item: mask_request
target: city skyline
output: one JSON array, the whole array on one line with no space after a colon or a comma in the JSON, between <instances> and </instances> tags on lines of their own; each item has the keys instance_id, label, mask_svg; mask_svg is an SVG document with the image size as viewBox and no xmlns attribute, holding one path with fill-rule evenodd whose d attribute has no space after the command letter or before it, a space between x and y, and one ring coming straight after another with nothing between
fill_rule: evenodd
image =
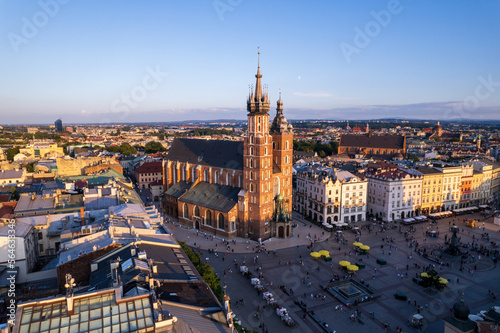
<instances>
[{"instance_id":1,"label":"city skyline","mask_svg":"<svg viewBox=\"0 0 500 333\"><path fill-rule=\"evenodd\" d=\"M244 119L249 84L253 84L257 65L257 47L260 47L263 83L268 85L271 102L275 103L281 90L287 119L376 119L392 117L435 120L458 119L500 119L500 69L496 64L500 51L498 44L500 4L445 1L441 3L402 1L348 3L340 2L311 5L298 1L279 3L216 0L207 2L155 3L149 5L46 0L34 3L0 2L2 20L0 50L4 56L1 68L4 74L0 80L2 124L28 124L51 123L59 117L66 123L151 122L222 119Z\"/></svg>"}]
</instances>

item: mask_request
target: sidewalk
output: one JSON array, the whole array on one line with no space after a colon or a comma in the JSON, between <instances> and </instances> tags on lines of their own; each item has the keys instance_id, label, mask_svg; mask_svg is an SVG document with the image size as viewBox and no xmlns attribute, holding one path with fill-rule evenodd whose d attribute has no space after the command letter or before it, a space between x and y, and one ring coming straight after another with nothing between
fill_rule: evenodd
<instances>
[{"instance_id":1,"label":"sidewalk","mask_svg":"<svg viewBox=\"0 0 500 333\"><path fill-rule=\"evenodd\" d=\"M180 224L177 220L170 217L168 222L165 225L172 233L178 241L186 242L187 245L205 250L212 249L220 251L227 251L227 246L221 243L228 240L232 252L237 253L254 253L258 247L259 242L239 237L228 239L218 235L216 236L194 228L188 228L187 226ZM330 234L317 226L299 217L294 214L292 220L298 226L292 230L293 235L287 239L277 238L271 238L262 242L266 250L276 250L299 246L306 246L311 244L312 239L307 237L310 234L312 238L319 237L318 242L322 242L330 238Z\"/></svg>"}]
</instances>

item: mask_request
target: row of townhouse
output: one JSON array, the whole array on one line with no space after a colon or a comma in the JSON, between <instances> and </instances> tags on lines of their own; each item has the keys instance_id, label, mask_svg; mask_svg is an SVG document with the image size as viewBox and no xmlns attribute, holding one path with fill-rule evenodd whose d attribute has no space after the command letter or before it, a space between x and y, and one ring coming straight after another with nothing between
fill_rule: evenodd
<instances>
[{"instance_id":1,"label":"row of townhouse","mask_svg":"<svg viewBox=\"0 0 500 333\"><path fill-rule=\"evenodd\" d=\"M371 216L384 221L392 221L440 211L449 211L460 208L475 207L493 202L499 198L500 181L499 177L500 165L487 161L473 161L458 165L446 166L442 165L418 167L417 169L408 169L394 164L380 163L369 165L359 171L358 176L346 171L315 165L298 168L295 181L294 209L313 221L335 223L362 221Z\"/></svg>"}]
</instances>

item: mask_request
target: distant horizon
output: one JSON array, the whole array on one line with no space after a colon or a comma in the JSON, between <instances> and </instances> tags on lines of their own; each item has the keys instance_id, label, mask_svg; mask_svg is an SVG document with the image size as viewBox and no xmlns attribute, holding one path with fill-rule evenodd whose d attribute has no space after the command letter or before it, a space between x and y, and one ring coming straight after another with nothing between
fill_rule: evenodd
<instances>
[{"instance_id":1,"label":"distant horizon","mask_svg":"<svg viewBox=\"0 0 500 333\"><path fill-rule=\"evenodd\" d=\"M355 123L360 122L424 122L435 123L439 122L444 123L465 123L469 122L474 123L487 123L500 124L500 119L465 119L461 118L439 119L425 119L405 117L385 117L381 118L373 118L351 119L346 118L342 119L338 118L293 118L288 120L292 122L312 122L316 121L321 122L325 121L332 122L351 122ZM118 122L108 122L104 123L94 122L83 123L73 122L66 122L62 118L63 126L87 126L126 125L152 125L167 124L190 123L214 123L235 122L246 123L246 118L215 118L213 119L193 119L161 121L163 120L148 121L142 120L138 121ZM0 124L0 126L54 126L55 119L54 122L45 123L22 123ZM272 121L272 117L270 117L270 121Z\"/></svg>"},{"instance_id":2,"label":"distant horizon","mask_svg":"<svg viewBox=\"0 0 500 333\"><path fill-rule=\"evenodd\" d=\"M155 3L45 0L30 2L0 1L0 51L3 57L0 66L0 106L1 122L8 124L43 123L60 118L66 123L93 123L155 121L182 121L191 119L244 118L249 85L255 84L258 49L263 84L267 85L271 102L271 115L281 90L286 119L319 118L363 119L385 117L408 117L435 120L455 119L500 119L500 45L499 2L475 2L460 0L432 1L390 0L386 2L358 1L331 1L312 4L303 1L271 2L262 0L246 1L212 1L200 2L168 1Z\"/></svg>"}]
</instances>

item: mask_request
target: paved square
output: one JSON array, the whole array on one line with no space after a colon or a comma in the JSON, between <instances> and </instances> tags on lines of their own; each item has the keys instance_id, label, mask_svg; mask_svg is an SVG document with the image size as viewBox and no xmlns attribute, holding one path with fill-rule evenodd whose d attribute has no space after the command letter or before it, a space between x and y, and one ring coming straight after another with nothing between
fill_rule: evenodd
<instances>
[{"instance_id":1,"label":"paved square","mask_svg":"<svg viewBox=\"0 0 500 333\"><path fill-rule=\"evenodd\" d=\"M234 312L245 327L262 332L277 332L284 330L291 332L325 332L318 324L293 301L301 300L320 322L328 325L328 330L339 332L361 331L384 332L384 322L389 325L387 331L395 332L398 326L406 332L419 331L407 325L412 315L420 311L424 319L423 332L442 332L444 327L443 318L452 315L451 308L463 292L472 314L499 304L489 292L500 295L498 280L500 273L492 259L475 251L470 252L471 256L462 264L460 258L439 259L439 253L445 242L445 234L449 242L451 235L449 228L454 223L458 224L461 243L497 251L493 246L500 240L499 226L493 224L491 218L483 222L481 215L468 215L440 220L433 224L427 222L410 227L392 223L385 223L385 231L380 224L364 223L358 240L352 231L344 231L345 244L333 235L313 225L294 214L298 227L294 229L294 237L287 239L273 239L264 243L265 251L258 252L258 243L241 239L227 241L170 224L176 238L199 250L219 275L230 297ZM322 287L338 280L348 279L349 272L338 266L341 259L354 263L361 263L365 266L353 274L353 279L373 290L379 297L347 307ZM295 323L294 327L288 328L252 285L249 278L242 275L238 268L245 264L253 277L259 277L264 288L272 293L278 305L286 308ZM429 264L440 276L450 280L446 287L440 291L419 286L411 279L420 275ZM434 255L438 262L430 261L417 253L414 245L418 243L419 249L439 249ZM329 262L311 257L310 251L328 250L333 260ZM371 247L367 255L358 255L353 244L357 240ZM461 221L466 218L479 218L478 228L467 228ZM440 232L439 237L427 237L427 230L436 230ZM399 300L393 295L397 292L406 293L407 300ZM379 258L386 260L386 266L376 263ZM489 233L489 239L482 237L484 233ZM471 248L460 247L466 252Z\"/></svg>"}]
</instances>

